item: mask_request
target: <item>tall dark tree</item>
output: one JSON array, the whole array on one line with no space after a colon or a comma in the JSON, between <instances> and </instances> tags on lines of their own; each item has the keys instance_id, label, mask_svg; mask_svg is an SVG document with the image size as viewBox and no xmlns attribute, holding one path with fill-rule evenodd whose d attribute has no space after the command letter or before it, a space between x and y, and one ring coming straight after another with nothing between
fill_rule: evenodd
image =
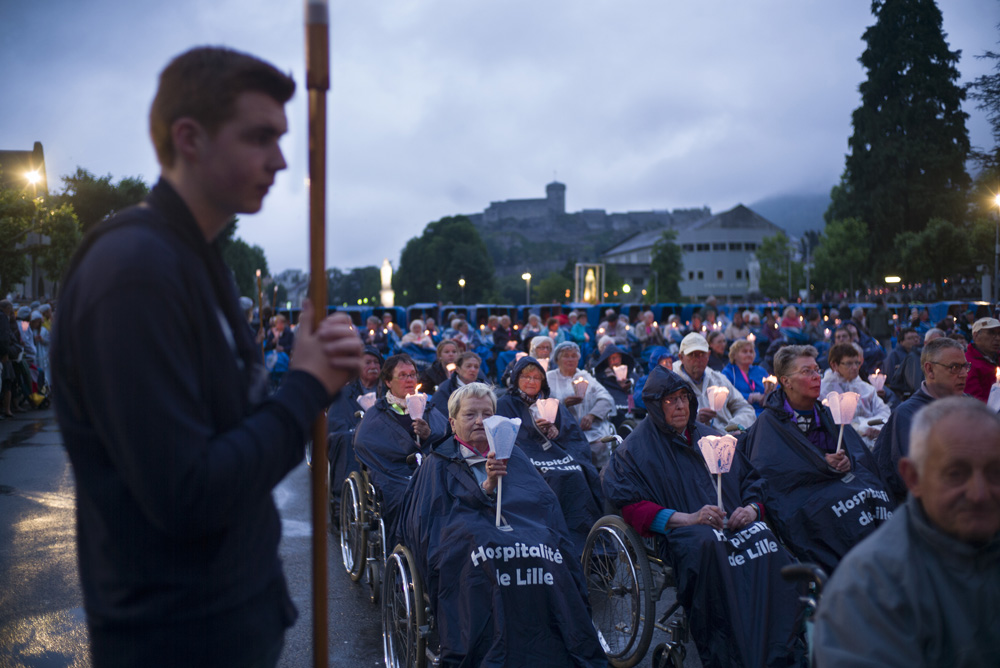
<instances>
[{"instance_id":1,"label":"tall dark tree","mask_svg":"<svg viewBox=\"0 0 1000 668\"><path fill-rule=\"evenodd\" d=\"M680 300L681 296L679 285L683 272L682 250L680 246L675 243L677 238L677 230L667 229L661 236L654 245L650 268L657 273L654 281L647 289L650 299L668 302L676 302Z\"/></svg>"},{"instance_id":2,"label":"tall dark tree","mask_svg":"<svg viewBox=\"0 0 1000 668\"><path fill-rule=\"evenodd\" d=\"M836 220L828 224L812 257L815 269L814 280L821 290L852 290L860 285L859 278L865 275L870 264L871 245L869 231L864 222L851 218Z\"/></svg>"},{"instance_id":3,"label":"tall dark tree","mask_svg":"<svg viewBox=\"0 0 1000 668\"><path fill-rule=\"evenodd\" d=\"M977 78L970 84L969 96L978 102L977 109L985 111L991 127L993 142L993 146L989 148L978 149L973 152L973 156L985 171L990 173L994 181L1000 178L1000 53L989 51L976 58L994 61L994 72Z\"/></svg>"},{"instance_id":4,"label":"tall dark tree","mask_svg":"<svg viewBox=\"0 0 1000 668\"><path fill-rule=\"evenodd\" d=\"M88 232L94 225L110 215L140 202L150 192L147 184L139 177L126 177L119 180L117 184L112 183L110 174L98 177L82 167L78 167L74 174L62 177L63 191L57 198L57 204L67 203L72 205L84 233Z\"/></svg>"},{"instance_id":5,"label":"tall dark tree","mask_svg":"<svg viewBox=\"0 0 1000 668\"><path fill-rule=\"evenodd\" d=\"M58 287L73 255L82 239L82 234L79 222L71 206L65 203L52 208L39 202L37 212L38 232L45 237L45 243L38 244L34 251L37 255L38 265Z\"/></svg>"},{"instance_id":6,"label":"tall dark tree","mask_svg":"<svg viewBox=\"0 0 1000 668\"><path fill-rule=\"evenodd\" d=\"M23 248L23 244L32 230L32 226L35 215L35 203L27 194L18 189L0 189L0 237L3 241L0 245L0 296L12 291L15 285L21 282L30 271L29 259Z\"/></svg>"},{"instance_id":7,"label":"tall dark tree","mask_svg":"<svg viewBox=\"0 0 1000 668\"><path fill-rule=\"evenodd\" d=\"M428 302L459 303L462 298L462 289L457 281L464 276L466 282L464 290L465 302L470 304L482 301L484 297L494 293L494 265L486 247L475 227L465 215L444 218L427 226L421 236L410 239L402 251L399 269L394 275L393 282L397 297L404 295L402 303Z\"/></svg>"},{"instance_id":8,"label":"tall dark tree","mask_svg":"<svg viewBox=\"0 0 1000 668\"><path fill-rule=\"evenodd\" d=\"M959 223L963 221L970 180L964 166L971 147L965 123L968 115L960 109L966 93L958 84L960 51L950 51L942 29L942 15L934 0L873 0L872 9L876 22L862 35L867 46L860 59L868 77L860 86L862 105L852 115L854 129L841 182L833 189L831 205L825 216L827 222L854 217L867 223L874 239L887 247L900 232L921 232L932 217Z\"/></svg>"},{"instance_id":9,"label":"tall dark tree","mask_svg":"<svg viewBox=\"0 0 1000 668\"><path fill-rule=\"evenodd\" d=\"M756 255L761 267L760 284L760 290L767 297L775 299L785 297L793 299L797 296L797 291L805 286L803 264L791 259L793 254L793 247L786 234L780 232L772 236L764 238L756 251ZM789 270L792 274L789 281Z\"/></svg>"}]
</instances>

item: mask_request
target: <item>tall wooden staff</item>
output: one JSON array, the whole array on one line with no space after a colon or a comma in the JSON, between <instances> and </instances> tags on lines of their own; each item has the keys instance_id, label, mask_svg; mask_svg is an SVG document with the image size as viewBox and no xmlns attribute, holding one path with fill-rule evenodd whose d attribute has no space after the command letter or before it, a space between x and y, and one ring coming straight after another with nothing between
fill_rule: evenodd
<instances>
[{"instance_id":1,"label":"tall wooden staff","mask_svg":"<svg viewBox=\"0 0 1000 668\"><path fill-rule=\"evenodd\" d=\"M329 87L329 36L327 0L306 0L306 78L308 94L309 117L310 275L310 297L314 307L316 328L325 316L327 299L325 261L326 94ZM328 458L326 446L326 422L321 414L313 425L312 488L313 608L314 668L326 668L328 663L327 554Z\"/></svg>"}]
</instances>

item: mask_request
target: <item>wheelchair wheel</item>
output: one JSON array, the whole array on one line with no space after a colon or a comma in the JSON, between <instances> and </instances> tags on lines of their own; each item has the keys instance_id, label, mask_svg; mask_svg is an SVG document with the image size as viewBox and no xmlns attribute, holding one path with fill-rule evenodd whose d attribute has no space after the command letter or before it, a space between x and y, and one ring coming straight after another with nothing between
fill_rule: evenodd
<instances>
[{"instance_id":1,"label":"wheelchair wheel","mask_svg":"<svg viewBox=\"0 0 1000 668\"><path fill-rule=\"evenodd\" d=\"M608 515L598 520L587 537L582 558L594 625L611 665L617 668L630 668L641 661L649 648L655 624L655 601L653 597L653 578L643 542L632 528L620 516Z\"/></svg>"},{"instance_id":2,"label":"wheelchair wheel","mask_svg":"<svg viewBox=\"0 0 1000 668\"><path fill-rule=\"evenodd\" d=\"M426 661L425 647L426 641L421 629L426 625L422 583L418 574L414 571L412 553L405 547L398 544L387 560L384 574L382 616L384 657L387 668L424 668Z\"/></svg>"},{"instance_id":3,"label":"wheelchair wheel","mask_svg":"<svg viewBox=\"0 0 1000 668\"><path fill-rule=\"evenodd\" d=\"M378 558L377 560L368 559L365 571L365 576L366 582L369 588L369 599L372 604L376 604L379 602L382 585L382 577L385 566L386 559L385 550L385 534L384 523L381 518L377 518L377 537L373 539L378 541L378 545L373 545L374 552ZM371 534L368 538L372 539Z\"/></svg>"},{"instance_id":4,"label":"wheelchair wheel","mask_svg":"<svg viewBox=\"0 0 1000 668\"><path fill-rule=\"evenodd\" d=\"M348 478L344 480L341 497L340 516L340 537L341 551L344 567L354 582L358 582L364 571L367 558L368 523L366 501L363 490L367 487L360 472L351 472Z\"/></svg>"},{"instance_id":5,"label":"wheelchair wheel","mask_svg":"<svg viewBox=\"0 0 1000 668\"><path fill-rule=\"evenodd\" d=\"M622 421L622 423L616 427L617 434L623 439L627 438L635 429L638 425L639 421L633 418L629 418Z\"/></svg>"}]
</instances>

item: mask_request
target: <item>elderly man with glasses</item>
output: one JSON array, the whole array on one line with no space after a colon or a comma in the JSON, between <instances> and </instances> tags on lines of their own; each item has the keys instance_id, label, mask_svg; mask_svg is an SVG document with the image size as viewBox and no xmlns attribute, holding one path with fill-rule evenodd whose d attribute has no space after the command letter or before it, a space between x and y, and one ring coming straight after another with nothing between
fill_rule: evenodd
<instances>
[{"instance_id":1,"label":"elderly man with glasses","mask_svg":"<svg viewBox=\"0 0 1000 668\"><path fill-rule=\"evenodd\" d=\"M889 489L899 503L906 499L906 487L898 472L898 461L909 454L910 429L913 417L920 408L938 399L962 395L965 389L971 365L966 359L963 345L956 340L945 337L932 340L925 345L921 354L921 363L925 379L918 390L896 409L880 434L873 450L881 473Z\"/></svg>"},{"instance_id":2,"label":"elderly man with glasses","mask_svg":"<svg viewBox=\"0 0 1000 668\"><path fill-rule=\"evenodd\" d=\"M1000 353L1000 321L994 318L987 317L977 320L972 326L972 342L965 351L966 361L971 365L965 388L965 393L984 402L988 400L991 387L996 381L996 376L998 368L998 353Z\"/></svg>"}]
</instances>

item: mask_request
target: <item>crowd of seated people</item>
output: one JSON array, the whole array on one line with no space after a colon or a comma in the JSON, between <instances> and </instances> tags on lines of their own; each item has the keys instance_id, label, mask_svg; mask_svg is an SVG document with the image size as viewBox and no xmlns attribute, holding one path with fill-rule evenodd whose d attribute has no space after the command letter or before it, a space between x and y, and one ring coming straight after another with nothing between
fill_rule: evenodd
<instances>
[{"instance_id":1,"label":"crowd of seated people","mask_svg":"<svg viewBox=\"0 0 1000 668\"><path fill-rule=\"evenodd\" d=\"M734 312L731 319L708 307L685 321L674 313L661 325L649 311L636 312L636 322L611 309L596 329L588 326L584 310L512 325L509 315L493 316L475 328L459 317L442 333L428 365L395 355L382 367L378 401L359 424L338 427L342 452L351 457L343 435L354 429L355 456L369 468L384 498L390 524L427 542L427 518L406 528L407 487L417 485L408 455L419 450L428 456L442 448L443 459L434 458L437 482L459 487L455 463L463 463L484 494L473 503L478 514L488 516L491 499L473 465L487 462L463 451L450 404L461 391L484 382L500 400L499 415L522 418L515 457L542 482L531 492L554 500L566 553L578 556L588 529L601 513L604 498L623 509L626 519L644 534L663 534L693 626L729 624L724 648L705 631L694 632L704 665L773 665L802 658L793 629L798 613L795 592L772 580L773 566L793 558L814 562L832 573L846 553L888 519L902 498L891 468L906 453L907 415L934 399L962 393L971 364L957 324L952 337L926 329L945 344L930 346L911 328L895 330L899 342L889 351L866 328L866 314L787 309L780 316L771 310ZM685 564L686 559L717 561L726 587L743 587L725 567L728 548L701 537L687 543L682 520L706 524L728 517L727 532L746 524L773 530L779 547L761 579L772 589L776 608L766 631L750 620L733 621L732 601L716 601L709 585ZM712 482L692 445L700 434L737 433L739 473L723 479L724 510L715 508ZM907 368L912 407L889 388L875 389L866 373L871 349L892 379L899 368ZM995 362L1000 342L1000 321L975 322L975 363ZM616 452L601 439L613 433L625 409L651 408L655 410ZM860 397L855 418L841 429L821 400L831 392L856 392ZM431 397L422 421L408 418L404 396L415 391L420 368L421 389ZM547 395L561 401L555 422L544 421L531 407ZM341 403L348 407L372 387L368 373ZM683 480L661 490L638 475L658 471L663 480ZM415 321L411 329L416 345L426 346L426 322ZM638 454L648 448L670 459L670 466ZM728 391L720 408L709 403L715 387ZM456 559L449 549L435 557L424 553L417 558ZM623 483L640 496L623 497ZM437 501L423 498L422 513ZM481 646L474 651L490 652L500 646ZM483 356L463 350L486 350Z\"/></svg>"}]
</instances>

